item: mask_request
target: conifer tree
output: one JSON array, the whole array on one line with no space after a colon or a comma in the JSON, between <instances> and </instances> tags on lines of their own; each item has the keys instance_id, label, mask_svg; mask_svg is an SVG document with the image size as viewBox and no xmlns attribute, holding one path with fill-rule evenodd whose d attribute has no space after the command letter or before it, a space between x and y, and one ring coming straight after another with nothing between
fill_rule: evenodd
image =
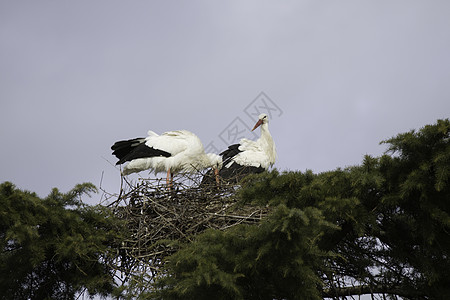
<instances>
[{"instance_id":1,"label":"conifer tree","mask_svg":"<svg viewBox=\"0 0 450 300\"><path fill-rule=\"evenodd\" d=\"M242 203L270 206L272 213L258 225L241 225L224 232L210 230L198 236L194 242L186 244L167 261L165 275L157 282L155 292L140 296L151 299L211 299L213 294L215 299L319 299L325 297L338 298L343 296L375 293L407 299L450 299L450 202L450 120L439 120L436 124L426 126L420 130L401 134L383 142L389 145L386 154L379 157L366 156L361 165L317 174L310 171L280 173L276 171L249 177L239 196Z\"/></svg>"},{"instance_id":2,"label":"conifer tree","mask_svg":"<svg viewBox=\"0 0 450 300\"><path fill-rule=\"evenodd\" d=\"M80 197L88 193L95 192L96 188L91 184L84 184L78 185L68 193L60 193L56 188L44 199L39 198L35 193L19 190L12 183L7 182L0 184L0 299L74 299L76 294L86 290L91 294L109 295L114 288L113 272L108 265L109 255L115 254L114 245L119 233L118 229L120 224L111 216L107 210L99 206L86 206L81 202Z\"/></svg>"},{"instance_id":3,"label":"conifer tree","mask_svg":"<svg viewBox=\"0 0 450 300\"><path fill-rule=\"evenodd\" d=\"M153 284L139 283L143 290L138 299L340 299L348 295L379 294L394 299L399 296L405 299L450 299L450 181L450 120L438 120L436 124L398 135L383 142L388 146L387 152L379 157L365 156L360 165L316 174L311 171L281 173L274 171L247 177L237 195L241 204L269 207L271 213L259 223L235 226L223 231L210 229L183 244L171 241L179 250L166 259L162 274ZM79 198L96 190L92 184L78 185L69 193L61 193L55 189L43 200L35 194L17 189L13 184L7 182L0 185L0 299L72 299L85 288L90 294L113 295L132 299L125 286L115 290L112 270L108 260L117 259L117 243L128 234L122 225L105 207L84 205Z\"/></svg>"}]
</instances>

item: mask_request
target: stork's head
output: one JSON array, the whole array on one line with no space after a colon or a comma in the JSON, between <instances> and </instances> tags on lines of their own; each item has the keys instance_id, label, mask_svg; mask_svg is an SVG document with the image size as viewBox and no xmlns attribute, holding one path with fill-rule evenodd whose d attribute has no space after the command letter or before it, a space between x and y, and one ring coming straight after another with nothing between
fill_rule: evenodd
<instances>
[{"instance_id":1,"label":"stork's head","mask_svg":"<svg viewBox=\"0 0 450 300\"><path fill-rule=\"evenodd\" d=\"M259 115L258 120L253 129L251 130L253 131L261 125L264 124L268 124L269 120L268 116L266 116L268 115L263 113Z\"/></svg>"}]
</instances>

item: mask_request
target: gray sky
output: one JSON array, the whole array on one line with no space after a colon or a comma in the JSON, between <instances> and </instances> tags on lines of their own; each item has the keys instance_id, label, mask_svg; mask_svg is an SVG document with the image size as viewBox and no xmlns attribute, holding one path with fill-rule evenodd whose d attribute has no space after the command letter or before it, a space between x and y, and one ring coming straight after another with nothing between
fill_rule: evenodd
<instances>
[{"instance_id":1,"label":"gray sky","mask_svg":"<svg viewBox=\"0 0 450 300\"><path fill-rule=\"evenodd\" d=\"M227 147L220 135L238 123L251 127L255 122L249 116L266 100L279 108L273 112L270 129L277 146L278 158L275 167L281 170L311 170L318 172L359 164L365 154L380 155L386 148L380 141L402 132L418 128L450 116L450 1L428 1L416 0L394 1L89 1L0 1L0 155L1 159L0 182L11 181L19 187L46 196L54 186L65 192L78 183L91 182L99 186L103 172L103 188L111 192L118 192L120 180L119 171L111 165L116 161L109 148L116 140L145 136L149 129L159 133L170 130L187 129L196 133L207 146L211 144L220 151ZM98 202L99 196L94 196L91 201Z\"/></svg>"}]
</instances>

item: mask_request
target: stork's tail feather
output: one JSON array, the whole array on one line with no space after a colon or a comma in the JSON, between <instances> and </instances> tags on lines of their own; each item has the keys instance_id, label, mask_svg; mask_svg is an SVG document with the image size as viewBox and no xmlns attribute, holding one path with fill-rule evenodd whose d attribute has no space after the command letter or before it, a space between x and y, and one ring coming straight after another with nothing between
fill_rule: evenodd
<instances>
[{"instance_id":1,"label":"stork's tail feather","mask_svg":"<svg viewBox=\"0 0 450 300\"><path fill-rule=\"evenodd\" d=\"M139 145L145 142L145 138L134 138L136 139L124 140L115 142L111 147L113 151L113 155L114 155L120 160L115 164L121 164L125 162L125 157L130 154L133 150L135 148Z\"/></svg>"},{"instance_id":2,"label":"stork's tail feather","mask_svg":"<svg viewBox=\"0 0 450 300\"><path fill-rule=\"evenodd\" d=\"M116 142L111 148L113 150L113 154L120 160L115 164L122 164L126 162L134 159L143 158L163 156L164 157L169 157L172 155L165 151L159 149L155 149L146 145L145 144L146 138L134 138L136 139L125 140Z\"/></svg>"}]
</instances>

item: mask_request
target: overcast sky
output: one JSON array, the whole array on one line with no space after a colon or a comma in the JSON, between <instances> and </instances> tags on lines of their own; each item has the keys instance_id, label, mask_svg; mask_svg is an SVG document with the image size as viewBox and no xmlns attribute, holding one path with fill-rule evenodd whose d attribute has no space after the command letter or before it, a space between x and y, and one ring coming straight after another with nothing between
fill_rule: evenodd
<instances>
[{"instance_id":1,"label":"overcast sky","mask_svg":"<svg viewBox=\"0 0 450 300\"><path fill-rule=\"evenodd\" d=\"M159 133L170 130L187 129L197 134L209 149L224 150L232 132L254 126L254 114L265 109L271 114L270 129L278 150L276 169L320 172L361 163L364 154L379 155L387 148L379 141L450 116L450 1L407 0L403 1L135 1L0 1L0 158L0 182L11 181L19 187L46 196L54 186L65 192L78 183L91 182L99 186L103 174L102 187L111 192L118 192L120 179L110 147L117 140L145 136L149 129ZM98 203L99 195L90 200ZM254 139L247 129L246 136Z\"/></svg>"}]
</instances>

